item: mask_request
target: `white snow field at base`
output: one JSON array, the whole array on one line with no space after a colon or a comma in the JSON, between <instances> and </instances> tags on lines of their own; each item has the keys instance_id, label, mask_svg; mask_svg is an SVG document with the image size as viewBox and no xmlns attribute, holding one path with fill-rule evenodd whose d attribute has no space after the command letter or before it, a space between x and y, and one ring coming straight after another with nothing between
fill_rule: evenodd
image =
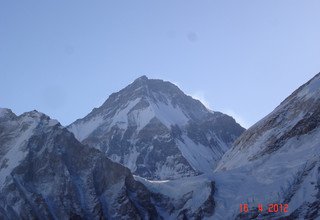
<instances>
[{"instance_id":1,"label":"white snow field at base","mask_svg":"<svg viewBox=\"0 0 320 220\"><path fill-rule=\"evenodd\" d=\"M142 183L150 190L154 193L159 193L171 199L174 204L179 204L179 200L188 194L192 194L192 196L179 210L175 210L172 214L167 215L166 219L177 219L177 214L178 216L180 210L189 209L187 210L195 211L206 201L211 194L211 182L204 174L199 176L183 178L176 180L154 181L150 181L138 176L133 176L136 180Z\"/></svg>"},{"instance_id":2,"label":"white snow field at base","mask_svg":"<svg viewBox=\"0 0 320 220\"><path fill-rule=\"evenodd\" d=\"M312 183L317 183L317 170L319 166L320 152L320 127L318 129L309 134L303 135L298 138L294 137L288 140L282 148L278 150L275 154L269 155L254 161L248 161L247 157L240 158L236 161L242 161L242 166L225 170L227 171L219 170L210 177L216 182L217 190L215 196L215 200L217 205L214 217L221 219L228 214L227 219L234 217L239 213L239 205L246 203L251 207L257 207L259 203L266 205L272 203L276 203L281 204L286 194L298 178L302 178L299 175L309 168L311 169L299 187L293 198L289 204L289 214L301 205L302 201L306 202L315 200L317 191L316 187Z\"/></svg>"}]
</instances>

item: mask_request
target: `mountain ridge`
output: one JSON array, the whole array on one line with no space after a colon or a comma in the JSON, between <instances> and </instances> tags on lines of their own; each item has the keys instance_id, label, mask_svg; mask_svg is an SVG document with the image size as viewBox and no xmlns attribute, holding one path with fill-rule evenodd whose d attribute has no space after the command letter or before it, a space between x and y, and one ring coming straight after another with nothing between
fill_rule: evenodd
<instances>
[{"instance_id":1,"label":"mountain ridge","mask_svg":"<svg viewBox=\"0 0 320 220\"><path fill-rule=\"evenodd\" d=\"M320 74L317 75L300 87L289 96L273 111L242 134L235 142L232 148L224 154L218 165L212 178L215 179L217 187L221 191L215 198L216 203L226 203L229 208L228 218L233 219L246 219L250 218L257 219L317 219L320 215L320 194L319 190L320 176L320 110ZM287 204L289 208L288 212L267 213L268 211L259 212L257 208L259 204ZM243 203L247 203L251 209L248 213L239 213L238 206ZM215 216L220 216L227 211L221 207L216 209ZM229 196L230 191L236 199L232 200L222 199Z\"/></svg>"},{"instance_id":2,"label":"mountain ridge","mask_svg":"<svg viewBox=\"0 0 320 220\"><path fill-rule=\"evenodd\" d=\"M203 187L206 191L200 198L200 203L188 204L189 197L185 198L183 193L191 194L196 187L192 185L180 193L176 194L174 198L170 198L166 195L150 191L141 183L135 180L129 169L117 163L111 161L104 153L87 145L83 145L75 139L73 135L57 121L42 113L35 111L27 112L17 116L10 110L0 108L0 201L0 219L117 219L121 218L136 219L163 219L167 216L174 219L181 215L191 218L195 216L210 216L213 212L201 209L208 206L207 201L212 201L212 186L205 181Z\"/></svg>"}]
</instances>

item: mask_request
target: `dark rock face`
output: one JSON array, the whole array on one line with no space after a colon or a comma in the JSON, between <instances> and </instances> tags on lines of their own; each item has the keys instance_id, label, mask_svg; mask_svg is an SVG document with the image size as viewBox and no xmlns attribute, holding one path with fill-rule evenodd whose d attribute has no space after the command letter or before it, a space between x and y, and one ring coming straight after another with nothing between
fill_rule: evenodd
<instances>
[{"instance_id":1,"label":"dark rock face","mask_svg":"<svg viewBox=\"0 0 320 220\"><path fill-rule=\"evenodd\" d=\"M0 219L108 219L174 219L178 212L183 208L188 212L188 216L208 216L212 214L213 194L213 182L211 192L207 195L208 199L201 204L182 205L179 210L176 200L185 204L192 198L192 187L188 196L178 195L172 199L160 193L152 192L142 183L134 179L129 169L108 159L106 155L99 150L82 144L75 139L73 134L61 126L58 122L39 112L29 112L19 116L14 115L11 111L0 109L0 162L1 166L0 171ZM194 211L193 206L202 208Z\"/></svg>"},{"instance_id":2,"label":"dark rock face","mask_svg":"<svg viewBox=\"0 0 320 220\"><path fill-rule=\"evenodd\" d=\"M16 147L25 154L21 161L4 177L5 171L1 170L1 178L5 178L0 193L1 200L0 205L0 213L1 219L97 219L105 218L112 219L126 218L133 219L156 219L160 218L150 199L150 192L140 183L135 181L131 175L130 170L109 160L104 154L97 150L81 144L76 140L72 134L58 124L52 125L52 120L40 113L33 115L32 117L26 116L11 118L16 128L6 129L1 131L0 143L4 143L3 139L8 142L8 137L15 133L19 135L20 129L25 127L34 120L38 120L35 125L29 124L30 134L19 147L12 145L8 152ZM13 158L8 158L8 154L2 154L0 161L7 159L9 164ZM6 127L7 120L1 119L0 127ZM3 167L2 169L7 169L10 167ZM19 144L14 141L10 143Z\"/></svg>"},{"instance_id":3,"label":"dark rock face","mask_svg":"<svg viewBox=\"0 0 320 220\"><path fill-rule=\"evenodd\" d=\"M186 95L176 85L160 80L151 80L144 76L139 78L122 90L111 95L101 107L95 109L83 119L79 119L68 127L82 143L87 144L101 150L107 154L109 158L126 166L135 174L150 179L175 179L187 176L193 176L201 173L212 172L217 162L234 141L244 130L233 118L218 112L210 111L198 101Z\"/></svg>"}]
</instances>

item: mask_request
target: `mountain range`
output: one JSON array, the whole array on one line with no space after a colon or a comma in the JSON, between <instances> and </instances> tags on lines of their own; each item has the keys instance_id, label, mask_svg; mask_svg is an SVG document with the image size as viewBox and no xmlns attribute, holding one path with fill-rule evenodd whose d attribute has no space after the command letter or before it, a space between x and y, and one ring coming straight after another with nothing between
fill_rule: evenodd
<instances>
[{"instance_id":1,"label":"mountain range","mask_svg":"<svg viewBox=\"0 0 320 220\"><path fill-rule=\"evenodd\" d=\"M98 108L93 109L88 115L66 127L42 113L33 111L17 116L10 109L0 108L0 219L209 219L315 219L320 217L320 162L319 158L320 136L320 73L296 90L271 113L247 130L243 128L231 117L222 113L209 110L199 101L185 94L174 84L161 80L149 79L144 75L122 90L113 94ZM268 212L268 204L288 204L287 212ZM240 212L239 204L247 204L250 209L246 212ZM258 210L259 204L263 204L263 210Z\"/></svg>"}]
</instances>

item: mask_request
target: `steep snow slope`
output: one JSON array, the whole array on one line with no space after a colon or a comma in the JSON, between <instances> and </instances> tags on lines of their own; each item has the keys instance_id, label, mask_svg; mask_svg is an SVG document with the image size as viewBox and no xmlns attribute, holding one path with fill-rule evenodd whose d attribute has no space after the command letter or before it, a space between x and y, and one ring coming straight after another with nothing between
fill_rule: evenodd
<instances>
[{"instance_id":1,"label":"steep snow slope","mask_svg":"<svg viewBox=\"0 0 320 220\"><path fill-rule=\"evenodd\" d=\"M161 80L152 80L142 76L119 92L112 94L102 106L94 110L84 118L72 123L68 128L82 143L87 144L103 151L113 160L126 166L136 174L149 179L174 179L186 176L191 176L201 173L212 173L217 162L228 149L232 143L244 130L241 126L236 123L233 118L218 112L209 111L198 101L186 95L175 85Z\"/></svg>"},{"instance_id":2,"label":"steep snow slope","mask_svg":"<svg viewBox=\"0 0 320 220\"><path fill-rule=\"evenodd\" d=\"M292 219L314 219L320 216L320 127L320 73L296 91L277 107L274 111L241 135L234 145L223 157L219 163L215 173L212 177L215 181L217 189L215 194L216 210L214 217L218 219L226 218L230 219L241 218L275 219L286 216ZM260 213L252 208L262 204L266 207L268 203L289 204L289 213L269 213L265 211ZM248 203L252 210L247 214L239 215L239 204Z\"/></svg>"},{"instance_id":3,"label":"steep snow slope","mask_svg":"<svg viewBox=\"0 0 320 220\"><path fill-rule=\"evenodd\" d=\"M218 170L235 168L251 162L278 151L289 140L296 138L300 136L309 134L315 130L319 126L320 122L319 116L320 114L320 75L318 74L311 80L297 90L283 102L270 114L246 131L235 143L235 147L226 154L225 154L218 167Z\"/></svg>"}]
</instances>

